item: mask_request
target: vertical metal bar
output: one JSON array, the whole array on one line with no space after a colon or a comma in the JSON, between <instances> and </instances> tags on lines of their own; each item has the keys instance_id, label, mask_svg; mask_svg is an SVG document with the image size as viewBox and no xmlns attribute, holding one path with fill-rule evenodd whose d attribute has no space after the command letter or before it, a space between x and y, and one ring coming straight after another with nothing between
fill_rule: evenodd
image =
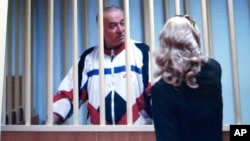
<instances>
[{"instance_id":1,"label":"vertical metal bar","mask_svg":"<svg viewBox=\"0 0 250 141\"><path fill-rule=\"evenodd\" d=\"M185 8L184 12L185 10L184 14L186 15L190 15L190 11L189 0L184 0L184 8Z\"/></svg>"},{"instance_id":2,"label":"vertical metal bar","mask_svg":"<svg viewBox=\"0 0 250 141\"><path fill-rule=\"evenodd\" d=\"M11 66L12 62L12 23L13 25L12 17L12 13L13 9L12 5L13 1L11 0L9 2L8 16L9 14L8 23L8 29L7 46L6 50L7 48L6 54L7 52L7 59L6 63L7 69L7 85L6 102L6 111L8 124L11 124L12 115L11 114L11 107L12 99L11 101L12 93L12 64Z\"/></svg>"},{"instance_id":3,"label":"vertical metal bar","mask_svg":"<svg viewBox=\"0 0 250 141\"><path fill-rule=\"evenodd\" d=\"M6 68L4 68L3 75L3 83L4 81L3 86L2 90L3 88L3 90L0 94L0 100L3 102L0 102L0 111L1 109L0 115L1 119L0 122L0 126L2 125L6 125L6 83L5 83L7 80L5 76L6 72ZM3 65L5 67L6 67L5 65L5 61ZM0 136L1 138L1 134L0 132ZM6 52L6 47L5 50ZM0 131L1 133L1 128ZM1 77L0 79L2 79Z\"/></svg>"},{"instance_id":4,"label":"vertical metal bar","mask_svg":"<svg viewBox=\"0 0 250 141\"><path fill-rule=\"evenodd\" d=\"M68 18L69 20L68 15L68 0L64 0L64 11L63 9L64 13L64 60L65 58L64 63L64 75L66 75L68 71L69 67L69 60L68 62L69 55L68 51L69 47L68 42L69 44L68 35Z\"/></svg>"},{"instance_id":5,"label":"vertical metal bar","mask_svg":"<svg viewBox=\"0 0 250 141\"><path fill-rule=\"evenodd\" d=\"M89 48L89 28L88 17L89 11L88 13L89 8L88 4L88 0L85 0L84 3L84 24L85 22L84 27L84 32L85 42L84 43L85 49Z\"/></svg>"},{"instance_id":6,"label":"vertical metal bar","mask_svg":"<svg viewBox=\"0 0 250 141\"><path fill-rule=\"evenodd\" d=\"M2 117L2 124L6 124L8 120L9 119L5 119L7 118L5 117L9 115L8 108L10 106L6 105L8 104L8 97L11 93L11 72L10 74L11 66L11 60L10 54L11 56L12 42L12 16L6 16L7 18L6 24L7 30L6 35L7 33L6 41L4 40L6 42L6 46L3 46L3 47L5 50L6 54L3 55L6 55L6 58L3 59L7 59L3 62L7 65L4 65L5 69L5 73L4 76L6 80L4 83L6 82L6 88L3 98L4 96L4 101L2 103L3 108ZM12 0L10 0L6 3L8 4L7 15L12 15ZM5 6L3 10L7 10ZM5 18L3 17L1 17L0 15L1 18ZM2 26L4 27L6 25ZM1 37L0 41L2 39ZM2 23L5 24L4 22ZM0 6L2 6L1 4ZM6 11L2 11L4 12ZM5 36L4 34L3 36ZM3 68L2 66L1 68Z\"/></svg>"},{"instance_id":7,"label":"vertical metal bar","mask_svg":"<svg viewBox=\"0 0 250 141\"><path fill-rule=\"evenodd\" d=\"M30 56L31 61L30 70L31 73L29 74L31 78L30 77L31 81L29 82L31 82L30 87L31 87L30 90L32 92L34 92L34 78L33 80L34 72L34 64L33 66L34 62L34 56L32 55L34 51L34 48L30 47L31 48L30 50L31 54L30 52L31 56L30 54L31 58ZM31 115L35 114L33 112L34 107L34 103L35 103L33 99L34 99L34 95L35 94L31 93L31 105L30 107ZM32 11L34 11L34 1L32 0L31 3L31 26L28 28L32 28L33 27L32 24L33 26L32 18L34 15ZM32 34L32 33L31 31L30 44L32 45L34 41L32 37L33 37Z\"/></svg>"},{"instance_id":8,"label":"vertical metal bar","mask_svg":"<svg viewBox=\"0 0 250 141\"><path fill-rule=\"evenodd\" d=\"M164 19L165 17L165 21L166 23L167 19L169 19L169 0L164 0L164 17L165 15Z\"/></svg>"},{"instance_id":9,"label":"vertical metal bar","mask_svg":"<svg viewBox=\"0 0 250 141\"><path fill-rule=\"evenodd\" d=\"M12 68L10 64L11 64L12 60L11 54L12 50L12 46L8 46L10 47L7 50L8 54L8 58L7 63L8 61L7 76L7 89L6 100L7 104L6 102L7 114L6 112L7 116L8 124L12 124L11 120L12 118L12 113L11 115L12 107L11 109L12 105L11 107L12 103L12 92L13 94L12 85L13 85L12 82L12 76L11 72Z\"/></svg>"},{"instance_id":10,"label":"vertical metal bar","mask_svg":"<svg viewBox=\"0 0 250 141\"><path fill-rule=\"evenodd\" d=\"M104 7L108 5L108 0L103 0L103 5Z\"/></svg>"},{"instance_id":11,"label":"vertical metal bar","mask_svg":"<svg viewBox=\"0 0 250 141\"><path fill-rule=\"evenodd\" d=\"M209 56L210 55L209 52L208 36L208 29L207 24L208 26L207 15L206 2L207 1L201 0L201 4L202 16L203 32L203 40L204 44L203 42L204 49L204 53Z\"/></svg>"},{"instance_id":12,"label":"vertical metal bar","mask_svg":"<svg viewBox=\"0 0 250 141\"><path fill-rule=\"evenodd\" d=\"M64 75L66 75L69 69L69 40L68 35L69 37L68 33L69 33L68 27L69 29L68 24L69 26L68 22L69 24L68 20L69 22L68 14L69 8L68 4L69 0L64 0L63 4L64 8L63 6L64 18L64 65L63 63L64 69ZM65 122L65 124L68 124L69 122L68 118Z\"/></svg>"},{"instance_id":13,"label":"vertical metal bar","mask_svg":"<svg viewBox=\"0 0 250 141\"><path fill-rule=\"evenodd\" d=\"M1 90L5 89L3 87L5 83L4 81L5 79L5 61L6 57L5 59L6 40L7 23L8 5L8 1L1 1L0 10L0 19L1 23L0 30L1 31L0 36L0 68L0 90ZM2 105L4 107L2 104L6 102L3 102L3 96L4 92L2 91L0 91L0 110L2 110ZM0 113L0 117L2 117L2 111ZM0 138L1 136L1 127L0 129ZM0 121L0 127L2 124L0 119ZM4 112L3 114L5 114Z\"/></svg>"},{"instance_id":14,"label":"vertical metal bar","mask_svg":"<svg viewBox=\"0 0 250 141\"><path fill-rule=\"evenodd\" d=\"M150 61L151 70L153 70L155 62L154 61L152 55L154 53L155 41L154 34L155 36L154 27L154 4L152 0L147 1L149 2L148 7L149 5L149 24L150 28L149 26L150 33L149 31L150 39L150 44L149 42L150 50L150 56L151 54ZM153 71L149 71L151 72L150 76L151 74L150 78L151 76L151 83L153 84L154 82Z\"/></svg>"},{"instance_id":15,"label":"vertical metal bar","mask_svg":"<svg viewBox=\"0 0 250 141\"><path fill-rule=\"evenodd\" d=\"M14 95L14 108L13 112L15 112L16 113L15 122L16 123L20 122L18 121L19 113L18 109L19 107L19 93L20 95L19 90L20 86L19 79L19 62L20 58L18 57L20 57L19 52L20 54L20 47L19 49L20 45L19 39L20 25L19 27L20 23L20 14L19 16L20 10L20 2L18 1L16 1L16 10L15 14L16 16L15 20L16 18L15 25L15 77L14 81L15 85L13 86L15 86Z\"/></svg>"},{"instance_id":16,"label":"vertical metal bar","mask_svg":"<svg viewBox=\"0 0 250 141\"><path fill-rule=\"evenodd\" d=\"M129 47L130 43L129 41L130 39L130 30L129 9L129 2L128 0L124 0L124 4L125 20L125 36L126 54L126 76L127 74L126 81L127 99L127 123L128 125L132 125L133 124L132 113L132 93L131 95L132 90L132 86L131 81L132 81L130 75L131 77L131 62L130 58L131 54L131 48Z\"/></svg>"},{"instance_id":17,"label":"vertical metal bar","mask_svg":"<svg viewBox=\"0 0 250 141\"><path fill-rule=\"evenodd\" d=\"M25 125L30 125L31 123L31 88L31 71L30 73L31 67L31 58L30 60L31 54L31 0L26 0L25 20L26 21L25 26L25 48L25 69L25 91Z\"/></svg>"},{"instance_id":18,"label":"vertical metal bar","mask_svg":"<svg viewBox=\"0 0 250 141\"><path fill-rule=\"evenodd\" d=\"M47 58L47 81L46 85L47 89L47 110L48 120L48 124L51 125L53 124L53 112L52 108L53 98L53 92L52 88L53 84L53 26L54 20L53 22L53 17L54 11L53 13L54 7L54 1L52 0L48 0L48 7L47 24Z\"/></svg>"},{"instance_id":19,"label":"vertical metal bar","mask_svg":"<svg viewBox=\"0 0 250 141\"><path fill-rule=\"evenodd\" d=\"M235 108L236 124L241 124L242 120L241 115L240 96L239 83L238 72L237 55L236 42L235 31L234 20L234 16L233 1L231 0L227 0L228 6L229 23L230 37L231 48L232 60L233 79L234 89L234 100Z\"/></svg>"},{"instance_id":20,"label":"vertical metal bar","mask_svg":"<svg viewBox=\"0 0 250 141\"><path fill-rule=\"evenodd\" d=\"M21 120L24 121L24 117L25 105L25 81L26 83L25 78L25 60L26 62L25 58L26 52L25 54L25 49L26 41L25 43L26 30L27 26L26 28L26 19L25 15L26 7L26 2L23 2L22 5L23 8L22 9L23 16L22 17L22 29L23 27L22 32L22 49L20 50L24 50L22 52L22 79L21 83L22 85L21 94L22 92L21 101L21 109L22 111Z\"/></svg>"},{"instance_id":21,"label":"vertical metal bar","mask_svg":"<svg viewBox=\"0 0 250 141\"><path fill-rule=\"evenodd\" d=\"M248 0L248 8L250 14L250 0Z\"/></svg>"},{"instance_id":22,"label":"vertical metal bar","mask_svg":"<svg viewBox=\"0 0 250 141\"><path fill-rule=\"evenodd\" d=\"M210 57L213 57L214 56L213 49L212 33L211 28L212 27L211 24L211 11L210 0L208 0L206 1L207 13L207 21L208 35L208 43L209 53Z\"/></svg>"},{"instance_id":23,"label":"vertical metal bar","mask_svg":"<svg viewBox=\"0 0 250 141\"><path fill-rule=\"evenodd\" d=\"M149 31L148 24L145 23L149 23L149 16L148 18L149 13L148 6L149 8L148 3L148 1L142 1L143 3L143 12L144 24L145 22L144 27L144 34L145 32L144 37L145 43L149 44L150 42L150 34L146 34L149 33Z\"/></svg>"},{"instance_id":24,"label":"vertical metal bar","mask_svg":"<svg viewBox=\"0 0 250 141\"><path fill-rule=\"evenodd\" d=\"M175 13L176 15L180 15L180 0L176 0L174 1L175 3Z\"/></svg>"},{"instance_id":25,"label":"vertical metal bar","mask_svg":"<svg viewBox=\"0 0 250 141\"><path fill-rule=\"evenodd\" d=\"M72 36L73 42L73 75L73 91L74 93L73 100L74 106L73 104L74 121L74 125L78 125L79 123L79 98L78 81L78 34L77 21L78 23L77 16L77 0L73 0L72 7L73 12L72 13L73 21L72 19L73 31L72 29L73 38Z\"/></svg>"},{"instance_id":26,"label":"vertical metal bar","mask_svg":"<svg viewBox=\"0 0 250 141\"><path fill-rule=\"evenodd\" d=\"M98 0L98 26L99 32L98 36L99 46L98 45L99 51L99 77L100 95L100 125L105 125L106 122L105 117L105 101L104 90L105 92L104 83L104 60L103 62L104 54L104 46L103 23L103 0Z\"/></svg>"}]
</instances>

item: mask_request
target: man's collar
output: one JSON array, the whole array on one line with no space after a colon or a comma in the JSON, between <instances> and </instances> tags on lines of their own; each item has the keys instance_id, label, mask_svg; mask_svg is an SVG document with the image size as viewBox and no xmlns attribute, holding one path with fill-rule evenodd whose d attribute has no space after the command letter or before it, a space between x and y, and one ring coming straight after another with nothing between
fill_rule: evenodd
<instances>
[{"instance_id":1,"label":"man's collar","mask_svg":"<svg viewBox=\"0 0 250 141\"><path fill-rule=\"evenodd\" d=\"M112 48L107 48L105 44L104 47L104 53L107 55L111 56L112 55L116 55L120 53L121 51L125 49L125 44L124 43L116 47ZM112 54L112 49L113 51L114 54Z\"/></svg>"}]
</instances>

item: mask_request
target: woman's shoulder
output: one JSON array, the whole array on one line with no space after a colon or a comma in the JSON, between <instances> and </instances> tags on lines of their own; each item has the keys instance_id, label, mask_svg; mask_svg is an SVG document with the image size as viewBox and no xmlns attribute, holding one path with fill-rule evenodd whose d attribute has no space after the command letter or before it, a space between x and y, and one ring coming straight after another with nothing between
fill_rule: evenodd
<instances>
[{"instance_id":1,"label":"woman's shoulder","mask_svg":"<svg viewBox=\"0 0 250 141\"><path fill-rule=\"evenodd\" d=\"M212 58L208 58L207 61L207 63L213 66L220 66L220 64L216 59Z\"/></svg>"},{"instance_id":2,"label":"woman's shoulder","mask_svg":"<svg viewBox=\"0 0 250 141\"><path fill-rule=\"evenodd\" d=\"M221 72L221 65L220 64L216 59L212 58L208 58L204 65L202 66L204 67L208 70L213 70L214 71Z\"/></svg>"},{"instance_id":3,"label":"woman's shoulder","mask_svg":"<svg viewBox=\"0 0 250 141\"><path fill-rule=\"evenodd\" d=\"M216 80L216 81L221 79L222 72L220 63L215 59L211 58L208 59L208 60L204 62L201 68L201 72L198 75L198 79L199 83L205 82L206 83L210 82L208 81L210 80L213 84L214 82L212 81Z\"/></svg>"},{"instance_id":4,"label":"woman's shoulder","mask_svg":"<svg viewBox=\"0 0 250 141\"><path fill-rule=\"evenodd\" d=\"M156 90L163 90L161 91L172 88L173 86L164 81L165 80L161 77L157 78L159 79L156 79L155 83L152 85L152 89L153 91Z\"/></svg>"}]
</instances>

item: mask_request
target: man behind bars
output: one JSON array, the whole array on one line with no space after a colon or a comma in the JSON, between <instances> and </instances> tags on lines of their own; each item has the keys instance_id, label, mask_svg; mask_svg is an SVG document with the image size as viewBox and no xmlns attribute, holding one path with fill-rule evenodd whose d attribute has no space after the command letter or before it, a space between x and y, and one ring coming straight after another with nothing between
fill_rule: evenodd
<instances>
[{"instance_id":1,"label":"man behind bars","mask_svg":"<svg viewBox=\"0 0 250 141\"><path fill-rule=\"evenodd\" d=\"M131 77L132 89L132 115L133 124L151 124L150 100L150 96L149 92L151 88L150 79L149 52L149 48L146 44L132 40L129 40L129 45L131 52L130 58L131 60L131 75L129 76L126 75L126 63L125 42L125 38L124 15L123 10L116 6L109 6L104 9L103 15L104 25L104 71L105 89L104 93L105 99L105 116L106 124L127 124L126 105L127 103L126 78ZM94 46L86 50L81 56L78 64L79 94L79 99L80 103L87 102L87 109L88 113L87 120L87 124L100 124L100 114L99 69L98 46ZM71 69L62 81L56 94L53 98L53 124L59 124L66 120L72 113L73 89L73 72L71 67Z\"/></svg>"}]
</instances>

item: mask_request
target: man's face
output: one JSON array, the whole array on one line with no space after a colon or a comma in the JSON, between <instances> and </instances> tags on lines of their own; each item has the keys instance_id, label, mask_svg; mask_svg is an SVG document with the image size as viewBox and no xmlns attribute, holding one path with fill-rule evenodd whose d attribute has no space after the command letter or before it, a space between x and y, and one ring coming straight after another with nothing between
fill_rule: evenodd
<instances>
[{"instance_id":1,"label":"man's face","mask_svg":"<svg viewBox=\"0 0 250 141\"><path fill-rule=\"evenodd\" d=\"M105 13L104 14L104 38L107 48L112 48L122 44L125 42L125 37L124 20L124 14L119 10L114 10L112 11L108 11Z\"/></svg>"}]
</instances>

